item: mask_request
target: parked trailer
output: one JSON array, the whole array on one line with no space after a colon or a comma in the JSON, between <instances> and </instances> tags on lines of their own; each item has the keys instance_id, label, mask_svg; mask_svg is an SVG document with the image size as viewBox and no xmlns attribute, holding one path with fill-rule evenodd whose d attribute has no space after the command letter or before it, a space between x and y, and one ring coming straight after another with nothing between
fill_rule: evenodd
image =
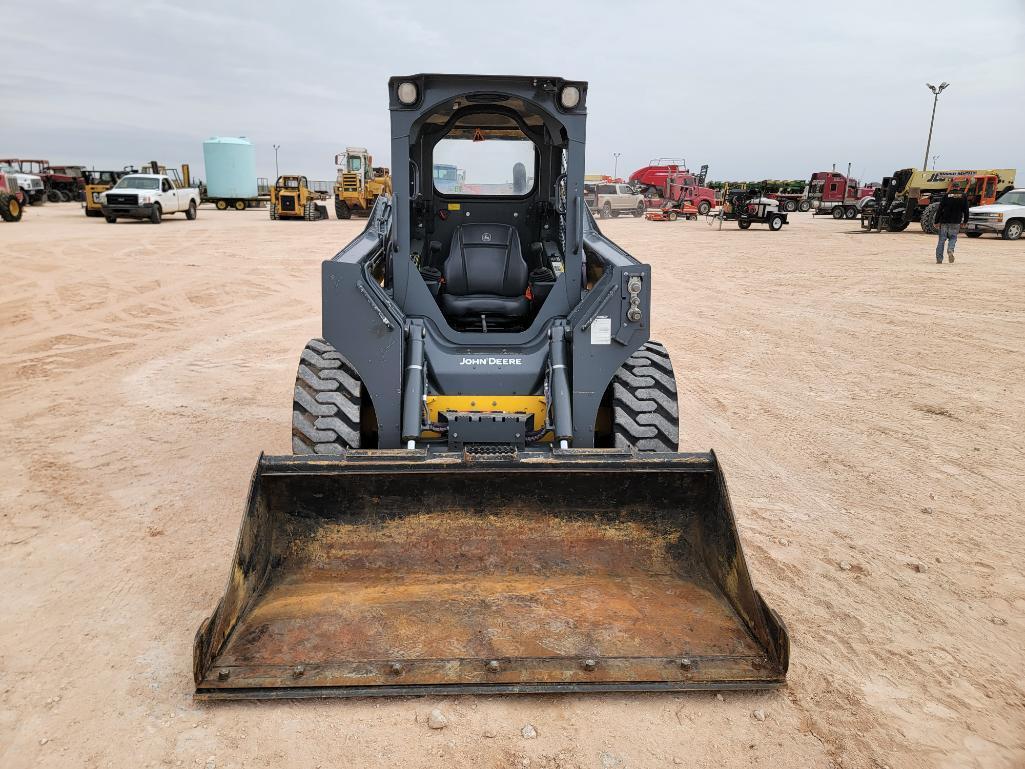
<instances>
[{"instance_id":1,"label":"parked trailer","mask_svg":"<svg viewBox=\"0 0 1025 769\"><path fill-rule=\"evenodd\" d=\"M720 212L715 216L723 221L736 221L740 229L747 230L754 223L766 224L771 231L779 231L788 221L788 213L780 212L778 201L764 196L759 189L726 189L724 193L725 201Z\"/></svg>"},{"instance_id":2,"label":"parked trailer","mask_svg":"<svg viewBox=\"0 0 1025 769\"><path fill-rule=\"evenodd\" d=\"M213 137L203 142L204 161L206 180L202 201L214 204L218 211L232 209L241 211L251 207L259 207L269 200L269 186L265 178L262 192L256 172L255 147L244 137Z\"/></svg>"},{"instance_id":3,"label":"parked trailer","mask_svg":"<svg viewBox=\"0 0 1025 769\"><path fill-rule=\"evenodd\" d=\"M757 183L763 191L764 196L778 201L780 210L789 213L797 211L806 212L810 210L811 204L808 198L809 186L805 180L774 180L768 179Z\"/></svg>"}]
</instances>

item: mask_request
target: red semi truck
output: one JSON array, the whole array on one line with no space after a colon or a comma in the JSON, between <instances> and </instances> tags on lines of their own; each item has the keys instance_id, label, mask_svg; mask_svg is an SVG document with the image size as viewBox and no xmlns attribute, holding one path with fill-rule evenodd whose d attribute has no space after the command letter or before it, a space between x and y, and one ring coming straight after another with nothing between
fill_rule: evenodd
<instances>
[{"instance_id":1,"label":"red semi truck","mask_svg":"<svg viewBox=\"0 0 1025 769\"><path fill-rule=\"evenodd\" d=\"M708 169L707 165L702 166L698 174L694 174L687 169L685 161L667 158L651 160L648 165L634 172L629 178L630 184L644 195L647 208L660 208L668 201L695 207L701 215L705 215L715 204L715 191L704 184Z\"/></svg>"},{"instance_id":2,"label":"red semi truck","mask_svg":"<svg viewBox=\"0 0 1025 769\"><path fill-rule=\"evenodd\" d=\"M815 215L830 215L835 219L853 219L857 217L865 201L871 198L877 185L873 184L861 185L857 180L835 171L820 171L812 174L808 188L808 199Z\"/></svg>"}]
</instances>

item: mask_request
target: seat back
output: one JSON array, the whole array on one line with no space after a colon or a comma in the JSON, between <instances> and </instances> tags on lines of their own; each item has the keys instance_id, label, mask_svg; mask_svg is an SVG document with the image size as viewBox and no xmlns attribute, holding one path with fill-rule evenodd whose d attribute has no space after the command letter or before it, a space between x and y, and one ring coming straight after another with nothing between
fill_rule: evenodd
<instances>
[{"instance_id":1,"label":"seat back","mask_svg":"<svg viewBox=\"0 0 1025 769\"><path fill-rule=\"evenodd\" d=\"M456 228L453 234L449 254L442 267L446 293L457 296L481 294L508 297L522 296L527 288L528 278L528 268L521 252L518 234L514 227L501 224L465 224Z\"/></svg>"}]
</instances>

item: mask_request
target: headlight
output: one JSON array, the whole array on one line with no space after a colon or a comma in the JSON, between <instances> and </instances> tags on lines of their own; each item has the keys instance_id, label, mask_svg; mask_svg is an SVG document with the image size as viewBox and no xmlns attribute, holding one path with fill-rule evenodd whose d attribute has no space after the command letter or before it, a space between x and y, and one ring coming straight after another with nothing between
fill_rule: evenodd
<instances>
[{"instance_id":1,"label":"headlight","mask_svg":"<svg viewBox=\"0 0 1025 769\"><path fill-rule=\"evenodd\" d=\"M145 196L141 196L140 198L140 202L144 204L148 204L152 202L152 197L147 195Z\"/></svg>"},{"instance_id":2,"label":"headlight","mask_svg":"<svg viewBox=\"0 0 1025 769\"><path fill-rule=\"evenodd\" d=\"M397 96L401 104L409 106L416 103L418 96L418 90L415 83L409 81L400 83L397 89Z\"/></svg>"},{"instance_id":3,"label":"headlight","mask_svg":"<svg viewBox=\"0 0 1025 769\"><path fill-rule=\"evenodd\" d=\"M567 109L573 109L580 103L580 89L572 85L567 85L562 90L560 94L560 102L563 107Z\"/></svg>"},{"instance_id":4,"label":"headlight","mask_svg":"<svg viewBox=\"0 0 1025 769\"><path fill-rule=\"evenodd\" d=\"M100 194L95 192L93 193L92 194L92 201L95 203L101 203Z\"/></svg>"}]
</instances>

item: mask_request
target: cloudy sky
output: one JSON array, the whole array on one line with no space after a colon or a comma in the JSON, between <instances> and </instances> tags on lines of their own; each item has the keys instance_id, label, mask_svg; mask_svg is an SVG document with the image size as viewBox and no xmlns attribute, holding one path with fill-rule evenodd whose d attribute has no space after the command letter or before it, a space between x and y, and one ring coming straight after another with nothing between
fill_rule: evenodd
<instances>
[{"instance_id":1,"label":"cloudy sky","mask_svg":"<svg viewBox=\"0 0 1025 769\"><path fill-rule=\"evenodd\" d=\"M804 2L603 3L543 2L300 2L157 0L68 2L0 0L5 75L0 82L0 156L38 157L108 169L155 159L172 166L188 161L202 177L202 140L214 135L245 136L256 144L259 175L274 174L273 144L280 144L280 171L333 179L333 155L348 145L368 146L379 164L388 160L387 78L396 73L461 72L564 76L589 81L588 171L612 172L615 152L621 176L663 154L685 157L692 168L709 163L711 179L807 178L813 170L853 164L855 175L869 181L923 161L932 97L925 82L951 82L939 103L932 152L942 168L1025 167L1025 0Z\"/></svg>"}]
</instances>

